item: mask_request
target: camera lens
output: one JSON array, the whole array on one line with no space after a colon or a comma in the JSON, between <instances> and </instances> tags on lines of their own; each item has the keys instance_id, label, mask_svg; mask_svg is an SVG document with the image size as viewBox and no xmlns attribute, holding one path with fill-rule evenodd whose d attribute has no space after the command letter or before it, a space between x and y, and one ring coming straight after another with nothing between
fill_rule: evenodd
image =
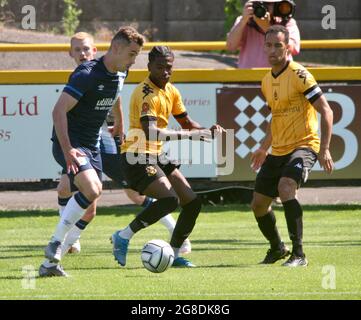
<instances>
[{"instance_id":1,"label":"camera lens","mask_svg":"<svg viewBox=\"0 0 361 320\"><path fill-rule=\"evenodd\" d=\"M292 7L290 3L285 1L284 1L280 3L278 7L279 13L283 16L285 16L289 15L292 11Z\"/></svg>"},{"instance_id":2,"label":"camera lens","mask_svg":"<svg viewBox=\"0 0 361 320\"><path fill-rule=\"evenodd\" d=\"M254 14L256 17L261 18L265 17L266 13L267 13L268 9L262 2L253 2L253 6Z\"/></svg>"}]
</instances>

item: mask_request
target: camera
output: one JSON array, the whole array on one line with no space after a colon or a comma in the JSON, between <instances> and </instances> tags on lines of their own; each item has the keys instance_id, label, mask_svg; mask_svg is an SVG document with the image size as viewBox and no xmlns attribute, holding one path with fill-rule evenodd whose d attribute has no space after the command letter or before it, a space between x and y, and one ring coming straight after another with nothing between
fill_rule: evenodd
<instances>
[{"instance_id":1,"label":"camera","mask_svg":"<svg viewBox=\"0 0 361 320\"><path fill-rule=\"evenodd\" d=\"M262 2L253 2L253 6L254 14L256 17L261 18L265 17L265 16L268 11L267 5Z\"/></svg>"},{"instance_id":2,"label":"camera","mask_svg":"<svg viewBox=\"0 0 361 320\"><path fill-rule=\"evenodd\" d=\"M287 21L293 17L295 13L295 8L296 6L293 0L285 0L278 2L274 3L274 7L273 14L275 16L281 17L282 19ZM268 11L267 2L261 1L256 1L252 3L254 12L254 15L259 18L261 18L265 17L265 16Z\"/></svg>"},{"instance_id":3,"label":"camera","mask_svg":"<svg viewBox=\"0 0 361 320\"><path fill-rule=\"evenodd\" d=\"M280 17L285 20L287 20L291 19L294 15L295 13L295 9L296 5L295 5L294 1L290 0L283 0L285 1L281 1L274 4L274 11L273 15L276 16Z\"/></svg>"}]
</instances>

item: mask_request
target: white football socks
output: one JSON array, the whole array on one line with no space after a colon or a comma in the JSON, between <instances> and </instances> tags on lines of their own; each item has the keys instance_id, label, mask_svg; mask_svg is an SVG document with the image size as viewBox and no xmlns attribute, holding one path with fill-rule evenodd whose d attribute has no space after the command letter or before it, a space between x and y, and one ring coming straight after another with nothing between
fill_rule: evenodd
<instances>
[{"instance_id":1,"label":"white football socks","mask_svg":"<svg viewBox=\"0 0 361 320\"><path fill-rule=\"evenodd\" d=\"M63 213L66 206L59 206L59 216L61 217Z\"/></svg>"},{"instance_id":2,"label":"white football socks","mask_svg":"<svg viewBox=\"0 0 361 320\"><path fill-rule=\"evenodd\" d=\"M171 214L167 214L167 215L163 217L158 221L161 223L167 228L170 234L171 237L174 230L176 223L176 222L172 216Z\"/></svg>"},{"instance_id":3,"label":"white football socks","mask_svg":"<svg viewBox=\"0 0 361 320\"><path fill-rule=\"evenodd\" d=\"M126 228L120 231L119 230L119 235L121 238L130 240L133 237L134 233L131 229L129 225Z\"/></svg>"},{"instance_id":4,"label":"white football socks","mask_svg":"<svg viewBox=\"0 0 361 320\"><path fill-rule=\"evenodd\" d=\"M80 237L81 233L84 230L79 229L75 224L71 230L70 228L70 230L66 236L61 248L61 257L64 257L65 255L68 251L69 247L75 243Z\"/></svg>"},{"instance_id":5,"label":"white football socks","mask_svg":"<svg viewBox=\"0 0 361 320\"><path fill-rule=\"evenodd\" d=\"M53 240L63 242L64 240L66 235L74 225L83 215L85 211L77 202L74 197L75 196L72 196L65 208L62 214L60 221L57 226L55 232L53 236Z\"/></svg>"},{"instance_id":6,"label":"white football socks","mask_svg":"<svg viewBox=\"0 0 361 320\"><path fill-rule=\"evenodd\" d=\"M174 252L174 259L176 259L179 255L180 248L178 248L172 247L172 248Z\"/></svg>"}]
</instances>

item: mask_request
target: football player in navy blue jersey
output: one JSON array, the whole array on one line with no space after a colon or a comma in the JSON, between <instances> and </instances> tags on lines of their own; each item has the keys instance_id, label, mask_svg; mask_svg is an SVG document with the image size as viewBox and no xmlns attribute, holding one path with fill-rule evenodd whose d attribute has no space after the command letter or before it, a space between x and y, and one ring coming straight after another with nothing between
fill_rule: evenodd
<instances>
[{"instance_id":1,"label":"football player in navy blue jersey","mask_svg":"<svg viewBox=\"0 0 361 320\"><path fill-rule=\"evenodd\" d=\"M120 132L120 136L113 137L109 131L113 127L108 127L105 121L101 132L100 147L102 160L103 172L113 180L118 186L123 187L126 194L133 202L139 205L146 206L150 204L153 199L139 194L133 190L128 188L121 173L117 159L117 155L119 152L119 145L121 144L123 136L123 116L121 111ZM70 49L69 54L74 60L77 65L94 59L97 51L93 36L85 32L78 32L72 36L70 43ZM83 216L68 233L62 246L62 255L68 253L80 253L81 249L80 241L79 241L81 233L96 214L96 200L88 208ZM57 188L58 194L59 214L61 215L67 203L72 196L69 179L65 171L63 172ZM174 226L169 231L171 234L174 228L175 222L170 221L167 225ZM55 265L48 262L44 262L49 268ZM116 103L121 105L121 97L119 96ZM170 216L171 220L175 220Z\"/></svg>"},{"instance_id":2,"label":"football player in navy blue jersey","mask_svg":"<svg viewBox=\"0 0 361 320\"><path fill-rule=\"evenodd\" d=\"M53 133L53 154L56 161L63 167L63 171L67 173L70 181L72 191L77 191L70 199L63 210L61 218L51 239L45 250L45 257L52 263L58 263L61 259L61 245L70 229L75 225L83 215L86 209L98 199L102 190L101 174L102 168L99 145L100 129L109 111L112 110L114 118L113 135L123 136L121 121L121 105L116 103L121 88L129 68L134 64L136 58L139 53L144 42L144 37L131 27L122 27L113 38L108 52L101 58L85 62L77 67L71 76L56 104L53 111L54 128ZM57 269L63 275L67 275L58 264Z\"/></svg>"}]
</instances>

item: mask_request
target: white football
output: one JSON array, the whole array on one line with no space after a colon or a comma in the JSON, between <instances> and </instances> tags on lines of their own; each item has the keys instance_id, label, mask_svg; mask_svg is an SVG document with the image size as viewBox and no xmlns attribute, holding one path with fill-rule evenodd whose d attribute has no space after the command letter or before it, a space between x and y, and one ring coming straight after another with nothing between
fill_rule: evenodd
<instances>
[{"instance_id":1,"label":"white football","mask_svg":"<svg viewBox=\"0 0 361 320\"><path fill-rule=\"evenodd\" d=\"M146 269L152 272L157 273L161 273L165 271L173 264L174 258L174 252L171 246L166 241L155 239L157 240L151 240L145 244L141 252L141 259L143 264Z\"/></svg>"}]
</instances>

